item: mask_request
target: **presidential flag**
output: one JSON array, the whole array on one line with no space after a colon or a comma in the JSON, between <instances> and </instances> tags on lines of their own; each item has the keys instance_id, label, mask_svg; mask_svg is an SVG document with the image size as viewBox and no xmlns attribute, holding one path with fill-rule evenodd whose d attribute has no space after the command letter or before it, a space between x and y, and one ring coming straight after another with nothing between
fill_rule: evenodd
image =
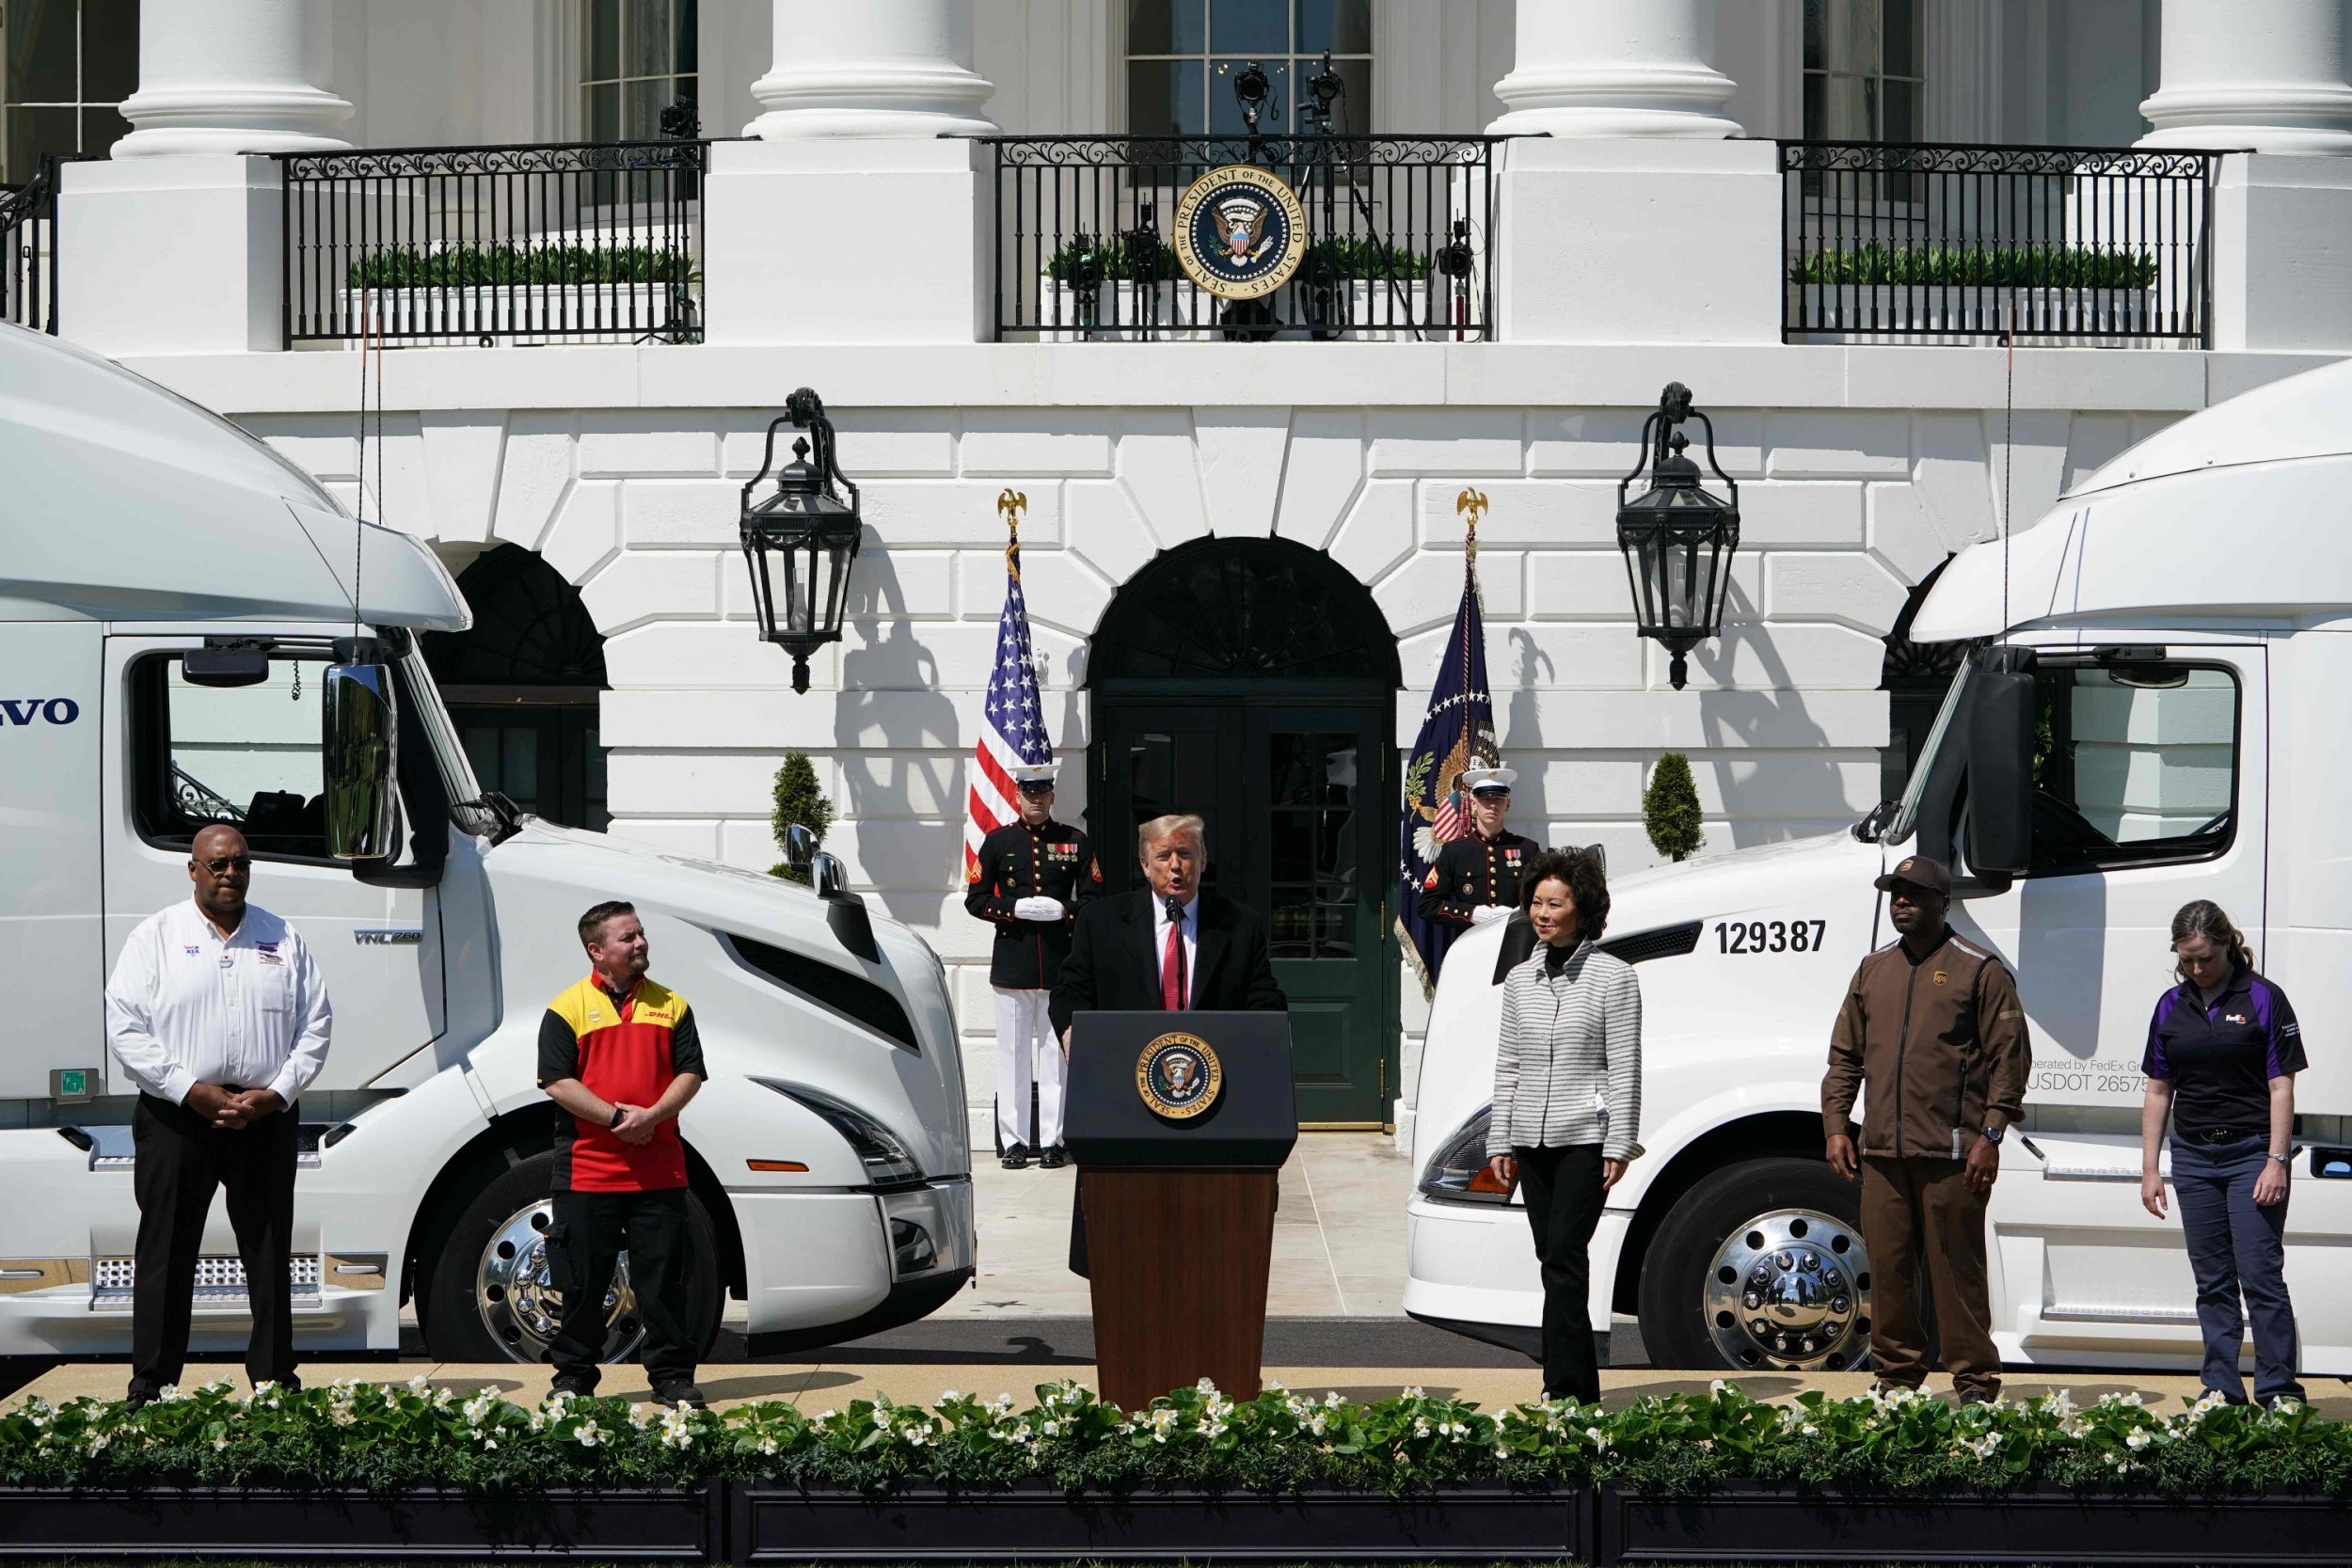
<instances>
[{"instance_id":1,"label":"presidential flag","mask_svg":"<svg viewBox=\"0 0 2352 1568\"><path fill-rule=\"evenodd\" d=\"M1016 787L1009 769L1051 762L1054 755L1044 721L1020 576L1016 528L1006 550L1008 582L992 672L971 777L963 849L963 870L967 881L977 876L979 847L989 832L1017 818Z\"/></svg>"},{"instance_id":2,"label":"presidential flag","mask_svg":"<svg viewBox=\"0 0 2352 1568\"><path fill-rule=\"evenodd\" d=\"M1400 854L1399 937L1425 989L1434 990L1444 953L1456 929L1423 917L1419 904L1441 847L1469 831L1469 812L1458 777L1466 768L1495 765L1499 759L1484 647L1483 620L1476 578L1473 510L1462 595L1424 720L1405 774Z\"/></svg>"}]
</instances>

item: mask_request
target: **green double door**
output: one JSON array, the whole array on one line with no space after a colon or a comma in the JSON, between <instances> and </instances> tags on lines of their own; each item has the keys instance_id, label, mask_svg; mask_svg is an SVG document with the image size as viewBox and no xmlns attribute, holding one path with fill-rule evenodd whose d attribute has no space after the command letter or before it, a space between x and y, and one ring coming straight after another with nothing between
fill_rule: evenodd
<instances>
[{"instance_id":1,"label":"green double door","mask_svg":"<svg viewBox=\"0 0 2352 1568\"><path fill-rule=\"evenodd\" d=\"M1274 973L1289 1001L1299 1118L1308 1127L1378 1127L1388 1120L1397 1037L1397 957L1389 930L1396 818L1386 714L1377 706L1239 700L1216 703L1103 700L1098 697L1089 830L1096 840L1109 893L1143 885L1133 849L1136 826L1166 813L1194 812L1207 822L1209 860L1204 886L1258 911L1269 922Z\"/></svg>"}]
</instances>

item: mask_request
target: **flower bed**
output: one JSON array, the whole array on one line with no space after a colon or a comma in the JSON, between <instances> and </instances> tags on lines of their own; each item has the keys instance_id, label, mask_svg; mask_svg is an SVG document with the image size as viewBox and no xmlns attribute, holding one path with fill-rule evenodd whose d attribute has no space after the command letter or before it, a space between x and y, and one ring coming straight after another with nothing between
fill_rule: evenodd
<instances>
[{"instance_id":1,"label":"flower bed","mask_svg":"<svg viewBox=\"0 0 2352 1568\"><path fill-rule=\"evenodd\" d=\"M2352 1424L2319 1419L2308 1406L2272 1413L2207 1401L2166 1416L2132 1397L1960 1407L1915 1395L1764 1404L1722 1383L1708 1393L1645 1398L1615 1413L1566 1402L1518 1404L1496 1414L1415 1391L1369 1404L1272 1388L1239 1403L1206 1386L1179 1390L1126 1414L1070 1383L1040 1386L1032 1407L950 1392L930 1407L862 1400L812 1417L780 1402L713 1412L660 1411L617 1399L555 1399L535 1410L418 1381L405 1387L360 1385L238 1398L219 1383L130 1412L115 1402L30 1402L0 1418L0 1485L16 1544L105 1551L182 1539L267 1553L271 1540L392 1544L470 1539L586 1555L625 1537L652 1556L783 1561L872 1547L890 1557L1095 1556L1205 1548L1311 1556L1448 1556L1754 1557L1758 1528L1822 1544L1821 1556L1899 1560L1920 1530L1985 1532L1984 1561L2018 1551L2078 1560L2162 1558L2174 1531L2201 1554L2277 1515L2265 1553L2294 1560L2305 1539L2339 1553L2352 1513Z\"/></svg>"}]
</instances>

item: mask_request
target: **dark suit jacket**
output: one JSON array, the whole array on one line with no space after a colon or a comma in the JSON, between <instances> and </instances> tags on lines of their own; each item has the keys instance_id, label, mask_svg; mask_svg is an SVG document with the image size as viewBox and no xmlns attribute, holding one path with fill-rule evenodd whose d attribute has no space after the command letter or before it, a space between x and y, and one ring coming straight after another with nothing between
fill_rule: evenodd
<instances>
[{"instance_id":1,"label":"dark suit jacket","mask_svg":"<svg viewBox=\"0 0 2352 1568\"><path fill-rule=\"evenodd\" d=\"M1153 947L1154 918L1153 896L1148 888L1094 901L1080 907L1071 944L1053 990L1049 1015L1057 1035L1078 1011L1159 1011L1163 1001L1158 952ZM1188 1000L1195 1010L1287 1010L1287 1001L1272 973L1267 927L1258 912L1219 895L1202 892L1198 903L1198 944Z\"/></svg>"},{"instance_id":2,"label":"dark suit jacket","mask_svg":"<svg viewBox=\"0 0 2352 1568\"><path fill-rule=\"evenodd\" d=\"M1163 1007L1159 956L1153 945L1153 895L1148 888L1080 907L1069 954L1064 959L1048 1007L1057 1036L1080 1011L1156 1011ZM1245 906L1204 891L1199 897L1197 948L1189 998L1193 1008L1205 1011L1287 1010L1287 1001L1272 973L1267 928L1262 917ZM1083 1277L1089 1275L1083 1195L1073 1207L1069 1267Z\"/></svg>"}]
</instances>

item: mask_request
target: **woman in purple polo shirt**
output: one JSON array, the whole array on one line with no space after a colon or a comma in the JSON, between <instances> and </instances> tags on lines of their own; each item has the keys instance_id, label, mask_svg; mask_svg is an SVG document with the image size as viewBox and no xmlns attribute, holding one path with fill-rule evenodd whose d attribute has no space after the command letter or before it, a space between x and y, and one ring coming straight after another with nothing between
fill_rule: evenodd
<instances>
[{"instance_id":1,"label":"woman in purple polo shirt","mask_svg":"<svg viewBox=\"0 0 2352 1568\"><path fill-rule=\"evenodd\" d=\"M2255 1398L2264 1404L2305 1398L2296 1375L2298 1339L2282 1268L2296 1073L2307 1065L2295 1011L2282 990L2256 973L2246 940L2217 905L2202 899L2181 907L2170 927L2180 981L2156 1004L2142 1066L2148 1079L2142 1117L2142 1202L2153 1215L2166 1217L2166 1194L2157 1156L2169 1113L2173 1120L2171 1182L2178 1194L2204 1346L2202 1385L2234 1404L2246 1401L2239 1365L2244 1330L2240 1295L2251 1319L2256 1357Z\"/></svg>"}]
</instances>

